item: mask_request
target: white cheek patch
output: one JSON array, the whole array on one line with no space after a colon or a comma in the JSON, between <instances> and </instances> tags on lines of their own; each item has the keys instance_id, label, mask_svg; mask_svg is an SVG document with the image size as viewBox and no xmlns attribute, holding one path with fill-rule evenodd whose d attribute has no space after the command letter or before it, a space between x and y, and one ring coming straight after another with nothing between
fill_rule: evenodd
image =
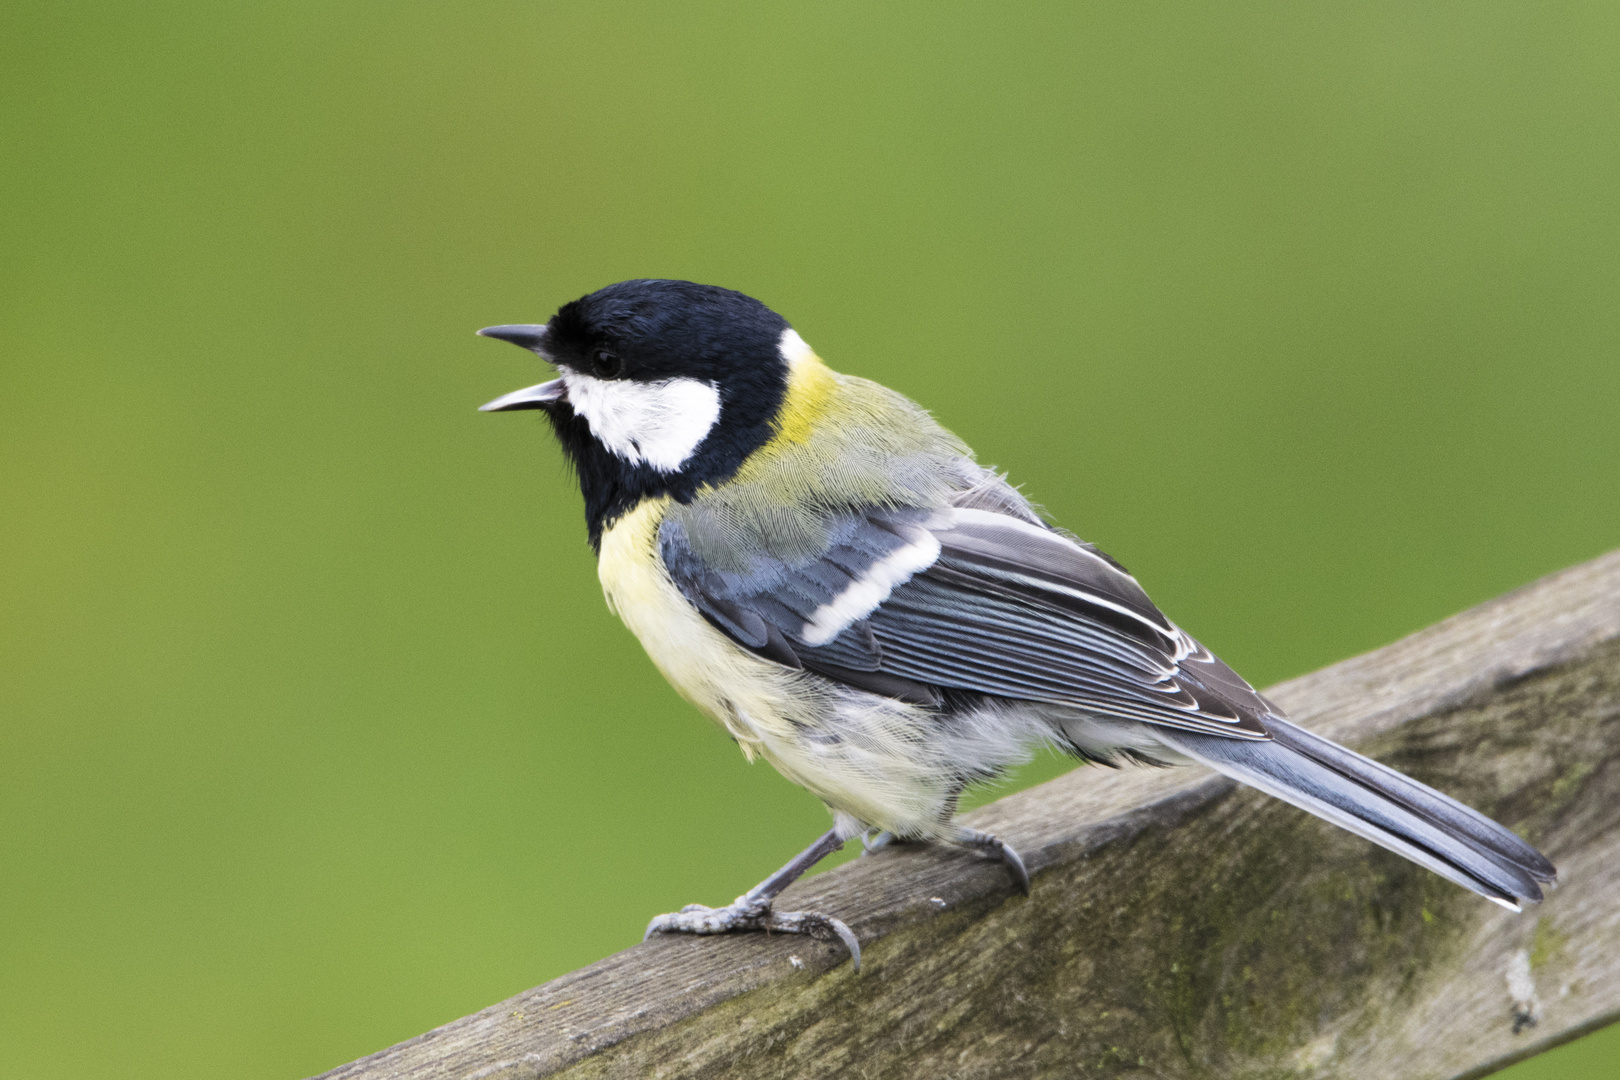
<instances>
[{"instance_id":1,"label":"white cheek patch","mask_svg":"<svg viewBox=\"0 0 1620 1080\"><path fill-rule=\"evenodd\" d=\"M685 377L650 383L627 380L605 380L567 371L562 374L571 408L586 419L595 438L613 454L632 464L644 463L666 474L680 469L710 432L720 415L720 394L713 384Z\"/></svg>"}]
</instances>

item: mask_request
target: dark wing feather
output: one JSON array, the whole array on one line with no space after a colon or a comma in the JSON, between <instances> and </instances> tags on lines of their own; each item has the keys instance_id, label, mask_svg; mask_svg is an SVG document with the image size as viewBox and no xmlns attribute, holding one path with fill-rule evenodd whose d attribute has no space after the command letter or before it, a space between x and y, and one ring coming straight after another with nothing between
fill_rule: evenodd
<instances>
[{"instance_id":1,"label":"dark wing feather","mask_svg":"<svg viewBox=\"0 0 1620 1080\"><path fill-rule=\"evenodd\" d=\"M745 572L721 572L704 565L673 520L660 533L663 559L676 585L710 622L740 644L779 662L806 668L872 692L937 705L945 689L1075 706L1100 715L1237 738L1266 739L1270 707L1246 682L1163 616L1132 577L1106 556L1049 529L987 510L959 509L939 512L877 510L835 518L829 525L827 549L818 557L792 563L760 553ZM892 569L914 555L928 564L896 578ZM829 639L828 612L842 616L841 630Z\"/></svg>"}]
</instances>

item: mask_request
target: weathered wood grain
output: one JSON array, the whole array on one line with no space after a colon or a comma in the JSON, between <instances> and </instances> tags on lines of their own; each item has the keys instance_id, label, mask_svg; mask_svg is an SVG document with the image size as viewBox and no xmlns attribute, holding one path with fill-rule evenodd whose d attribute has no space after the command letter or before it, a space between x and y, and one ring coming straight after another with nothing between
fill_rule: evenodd
<instances>
[{"instance_id":1,"label":"weathered wood grain","mask_svg":"<svg viewBox=\"0 0 1620 1080\"><path fill-rule=\"evenodd\" d=\"M1032 897L1015 896L1001 867L960 854L902 847L799 883L782 903L842 916L866 944L866 970L856 976L839 948L799 938L755 936L656 939L328 1074L329 1080L525 1080L532 1077L1474 1077L1620 1017L1620 551L1547 578L1398 642L1267 691L1300 722L1450 792L1518 830L1554 857L1562 879L1545 904L1515 916L1359 839L1200 769L1111 771L1082 769L979 810L968 819L1017 845L1035 877Z\"/></svg>"}]
</instances>

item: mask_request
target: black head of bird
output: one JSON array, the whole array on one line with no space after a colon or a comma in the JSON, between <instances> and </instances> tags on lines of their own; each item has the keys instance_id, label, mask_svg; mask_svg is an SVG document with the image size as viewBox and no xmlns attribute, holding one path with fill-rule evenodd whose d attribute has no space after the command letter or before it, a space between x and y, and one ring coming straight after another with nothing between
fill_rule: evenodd
<instances>
[{"instance_id":1,"label":"black head of bird","mask_svg":"<svg viewBox=\"0 0 1620 1080\"><path fill-rule=\"evenodd\" d=\"M786 390L788 371L782 340L792 332L786 320L755 299L731 290L681 281L633 280L611 285L562 306L547 323L492 326L478 332L529 349L556 367L559 378L509 394L483 405L483 411L544 410L568 459L580 477L591 540L596 543L605 523L642 499L667 494L685 500L701 486L723 483L747 457L768 441Z\"/></svg>"}]
</instances>

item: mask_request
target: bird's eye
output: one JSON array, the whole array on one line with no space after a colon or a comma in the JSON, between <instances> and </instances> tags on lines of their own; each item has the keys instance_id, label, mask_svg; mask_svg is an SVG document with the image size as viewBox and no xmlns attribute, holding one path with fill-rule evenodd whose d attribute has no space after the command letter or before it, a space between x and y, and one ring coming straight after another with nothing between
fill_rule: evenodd
<instances>
[{"instance_id":1,"label":"bird's eye","mask_svg":"<svg viewBox=\"0 0 1620 1080\"><path fill-rule=\"evenodd\" d=\"M600 378L612 379L618 376L622 369L622 361L617 355L610 351L603 349L599 349L592 356L592 373Z\"/></svg>"}]
</instances>

